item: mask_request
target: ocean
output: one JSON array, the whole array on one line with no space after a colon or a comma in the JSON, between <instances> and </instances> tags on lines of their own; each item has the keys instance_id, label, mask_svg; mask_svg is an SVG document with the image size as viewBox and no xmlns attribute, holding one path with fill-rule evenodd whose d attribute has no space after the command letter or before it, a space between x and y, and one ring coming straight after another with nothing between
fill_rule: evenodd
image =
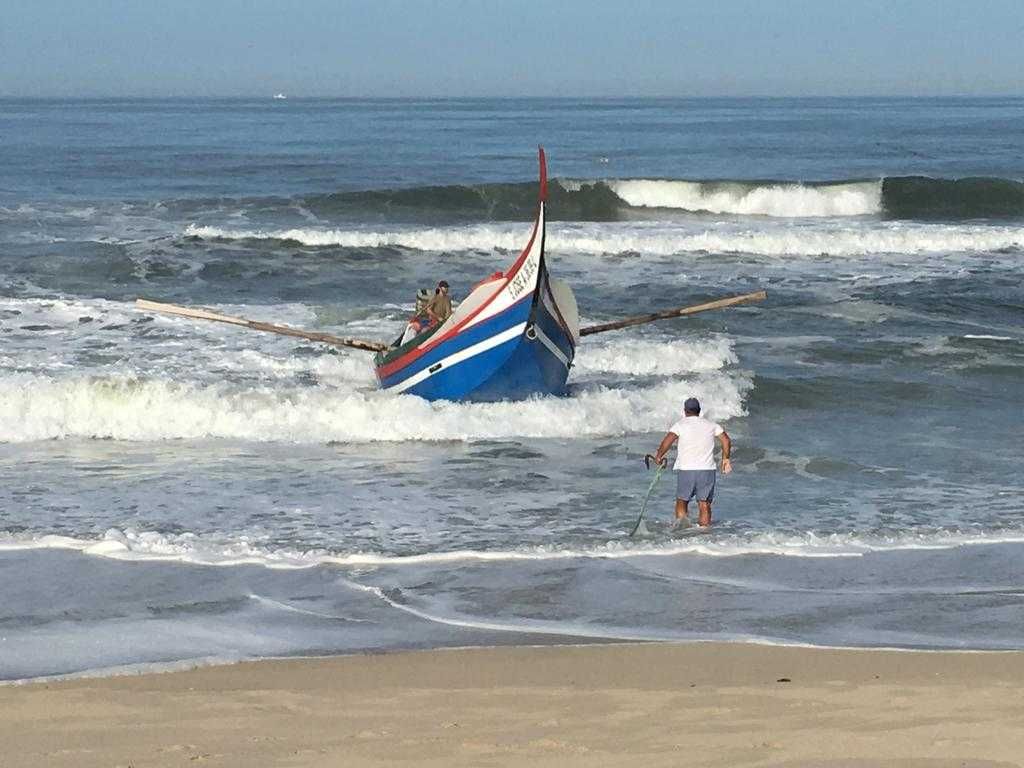
<instances>
[{"instance_id":1,"label":"ocean","mask_svg":"<svg viewBox=\"0 0 1024 768\"><path fill-rule=\"evenodd\" d=\"M498 644L717 640L858 647L1024 649L1024 99L307 100L0 100L0 680L136 671L264 657ZM342 335L388 341L402 330L418 289L447 278L457 299L481 278L510 263L529 237L536 196L536 147L547 149L551 182L547 247L550 272L574 286L584 325L765 288L767 302L582 339L566 396L493 404L432 403L377 391L369 354L137 311L133 300L146 297ZM649 482L643 463L692 394L732 435L735 472L720 477L710 530L673 532L671 478L655 487L642 536L628 537Z\"/></svg>"}]
</instances>

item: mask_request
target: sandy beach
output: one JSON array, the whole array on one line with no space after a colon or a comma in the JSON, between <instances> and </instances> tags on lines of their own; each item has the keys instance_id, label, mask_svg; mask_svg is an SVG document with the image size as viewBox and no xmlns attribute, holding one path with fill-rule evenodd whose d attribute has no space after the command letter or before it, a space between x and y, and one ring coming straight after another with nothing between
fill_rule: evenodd
<instances>
[{"instance_id":1,"label":"sandy beach","mask_svg":"<svg viewBox=\"0 0 1024 768\"><path fill-rule=\"evenodd\" d=\"M256 662L168 673L0 686L0 734L5 768L49 766L341 766L414 765L437 766L678 766L912 766L916 768L1019 765L1024 757L1024 657L1019 653L982 653L833 650L711 643L707 644L489 648Z\"/></svg>"}]
</instances>

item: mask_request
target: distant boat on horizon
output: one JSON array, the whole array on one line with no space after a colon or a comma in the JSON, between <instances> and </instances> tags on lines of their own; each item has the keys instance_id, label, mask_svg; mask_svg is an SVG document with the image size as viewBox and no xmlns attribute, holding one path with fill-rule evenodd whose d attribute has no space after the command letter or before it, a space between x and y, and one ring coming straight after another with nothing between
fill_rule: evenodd
<instances>
[{"instance_id":1,"label":"distant boat on horizon","mask_svg":"<svg viewBox=\"0 0 1024 768\"><path fill-rule=\"evenodd\" d=\"M287 97L284 93L280 93L280 92L273 95L273 99L278 100L283 100L287 99Z\"/></svg>"}]
</instances>

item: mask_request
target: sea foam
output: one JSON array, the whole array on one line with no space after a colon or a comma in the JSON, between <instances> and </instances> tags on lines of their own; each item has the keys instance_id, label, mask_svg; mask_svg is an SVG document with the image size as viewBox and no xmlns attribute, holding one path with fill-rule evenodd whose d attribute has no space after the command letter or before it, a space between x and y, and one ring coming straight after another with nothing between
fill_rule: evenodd
<instances>
[{"instance_id":1,"label":"sea foam","mask_svg":"<svg viewBox=\"0 0 1024 768\"><path fill-rule=\"evenodd\" d=\"M712 371L737 362L732 341L724 336L702 342L684 341L680 340L656 341L632 339L627 343L612 339L588 341L587 347L580 350L574 364L575 374L610 373L645 376L672 375L688 372Z\"/></svg>"},{"instance_id":2,"label":"sea foam","mask_svg":"<svg viewBox=\"0 0 1024 768\"><path fill-rule=\"evenodd\" d=\"M1018 529L984 532L969 532L947 529L905 532L886 536L865 532L836 533L753 531L724 534L712 530L709 535L651 541L629 539L622 531L605 537L595 536L592 544L572 546L540 545L490 549L459 549L409 554L293 546L271 547L254 543L249 537L217 537L185 533L177 534L114 528L95 538L83 538L54 534L27 534L0 531L0 551L43 549L65 549L112 560L177 562L219 566L260 565L270 568L290 569L332 565L357 568L420 566L441 566L493 562L669 557L684 554L712 557L734 557L758 555L800 558L838 558L861 557L874 553L914 550L945 550L963 547L1024 543L1024 530Z\"/></svg>"},{"instance_id":3,"label":"sea foam","mask_svg":"<svg viewBox=\"0 0 1024 768\"><path fill-rule=\"evenodd\" d=\"M658 256L731 253L773 257L800 256L859 256L873 253L902 255L993 251L1024 247L1024 227L1008 226L885 223L869 227L778 225L753 229L728 227L699 228L667 224L628 223L604 224L587 223L549 226L546 244L549 251L565 253L602 254L634 253ZM478 225L442 228L415 228L379 231L309 228L279 230L243 229L189 225L186 236L223 240L272 240L296 242L308 246L358 248L398 247L434 252L479 251L500 250L514 252L523 245L522 226Z\"/></svg>"},{"instance_id":4,"label":"sea foam","mask_svg":"<svg viewBox=\"0 0 1024 768\"><path fill-rule=\"evenodd\" d=\"M581 385L569 397L541 397L525 401L482 404L441 402L431 403L414 396L328 387L260 386L205 384L124 376L55 378L33 375L15 375L0 379L0 441L14 443L48 439L91 438L136 441L179 439L232 439L302 443L472 440L515 437L554 438L629 434L660 429L669 421L684 398L696 394L714 418L726 419L743 413L743 398L751 383L745 375L714 372L676 378L643 388L614 388L593 384Z\"/></svg>"},{"instance_id":5,"label":"sea foam","mask_svg":"<svg viewBox=\"0 0 1024 768\"><path fill-rule=\"evenodd\" d=\"M851 182L834 184L809 185L797 183L781 183L760 184L736 182L705 182L637 179L605 182L615 193L631 206L668 208L724 214L759 215L785 218L851 216L876 214L881 213L882 181Z\"/></svg>"}]
</instances>

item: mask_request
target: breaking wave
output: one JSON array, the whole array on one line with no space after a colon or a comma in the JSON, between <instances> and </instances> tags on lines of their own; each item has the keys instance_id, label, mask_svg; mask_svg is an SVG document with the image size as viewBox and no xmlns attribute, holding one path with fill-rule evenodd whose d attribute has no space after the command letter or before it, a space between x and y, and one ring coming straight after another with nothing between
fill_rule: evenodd
<instances>
[{"instance_id":1,"label":"breaking wave","mask_svg":"<svg viewBox=\"0 0 1024 768\"><path fill-rule=\"evenodd\" d=\"M607 182L613 191L630 206L672 208L695 212L783 217L823 217L871 215L881 213L882 182L875 181L812 185L791 183L696 182L664 180L624 180Z\"/></svg>"},{"instance_id":2,"label":"breaking wave","mask_svg":"<svg viewBox=\"0 0 1024 768\"><path fill-rule=\"evenodd\" d=\"M879 215L894 219L925 219L1016 218L1024 216L1024 183L1015 180L995 178L940 179L925 177L887 177L881 180L814 183L779 182L703 182L668 180L625 180L604 182L628 205L636 207L655 207L721 214L754 215L789 218Z\"/></svg>"},{"instance_id":3,"label":"breaking wave","mask_svg":"<svg viewBox=\"0 0 1024 768\"><path fill-rule=\"evenodd\" d=\"M515 437L542 438L572 438L629 434L658 430L676 414L683 398L699 396L711 418L725 419L744 414L743 398L752 385L746 374L717 371L676 378L645 388L617 389L594 382L577 385L571 396L482 404L428 402L417 397L376 391L343 390L324 387L259 387L222 384L183 383L169 380L122 377L87 377L60 379L22 374L0 380L0 442L16 443L53 439L80 438L144 441L182 439L236 439L265 442L322 443L359 443L405 441L458 441Z\"/></svg>"},{"instance_id":4,"label":"breaking wave","mask_svg":"<svg viewBox=\"0 0 1024 768\"><path fill-rule=\"evenodd\" d=\"M343 229L299 228L270 230L254 229L233 229L210 226L188 225L184 236L208 240L271 240L314 247L333 246L348 248L375 248L396 247L431 251L488 250L495 248L510 250L523 247L525 241L522 227L511 229L482 225L463 227L434 227L380 231L369 231L362 229Z\"/></svg>"},{"instance_id":5,"label":"breaking wave","mask_svg":"<svg viewBox=\"0 0 1024 768\"><path fill-rule=\"evenodd\" d=\"M547 249L563 253L636 253L666 256L683 253L732 253L768 256L853 256L873 253L914 254L992 251L1024 247L1024 227L981 225L879 223L872 227L835 226L814 228L793 226L735 230L717 228L704 230L669 225L632 223L627 225L569 224L548 227ZM273 230L243 229L189 225L185 236L213 240L269 240L315 247L369 248L397 247L436 252L507 250L514 252L524 245L523 226L479 225L400 229L384 231L308 228Z\"/></svg>"},{"instance_id":6,"label":"breaking wave","mask_svg":"<svg viewBox=\"0 0 1024 768\"><path fill-rule=\"evenodd\" d=\"M559 179L550 185L550 220L579 221L601 221L627 218L642 209L673 209L686 212L791 218L875 215L903 219L1015 218L1024 216L1024 181L992 177L953 179L896 176L890 177L812 182L775 180L598 179ZM529 219L536 204L536 184L532 182L436 186L317 195L300 198L299 203L313 214L324 216L355 210L425 210L499 220Z\"/></svg>"},{"instance_id":7,"label":"breaking wave","mask_svg":"<svg viewBox=\"0 0 1024 768\"><path fill-rule=\"evenodd\" d=\"M556 179L549 186L548 221L576 222L647 221L717 217L786 219L867 217L883 220L915 220L1024 219L1024 180L992 177L951 179L916 176L884 176L879 178L814 181L780 180L715 180L652 178ZM137 241L153 234L165 234L162 214L210 223L214 218L247 213L309 222L393 220L418 222L437 221L454 223L532 221L537 201L536 181L491 184L431 186L284 197L204 198L168 199L152 205L118 203L88 207L43 204L0 207L0 222L25 225L24 231L4 235L29 242L64 239L48 231L49 227L71 225L90 227L87 239L97 243Z\"/></svg>"}]
</instances>

